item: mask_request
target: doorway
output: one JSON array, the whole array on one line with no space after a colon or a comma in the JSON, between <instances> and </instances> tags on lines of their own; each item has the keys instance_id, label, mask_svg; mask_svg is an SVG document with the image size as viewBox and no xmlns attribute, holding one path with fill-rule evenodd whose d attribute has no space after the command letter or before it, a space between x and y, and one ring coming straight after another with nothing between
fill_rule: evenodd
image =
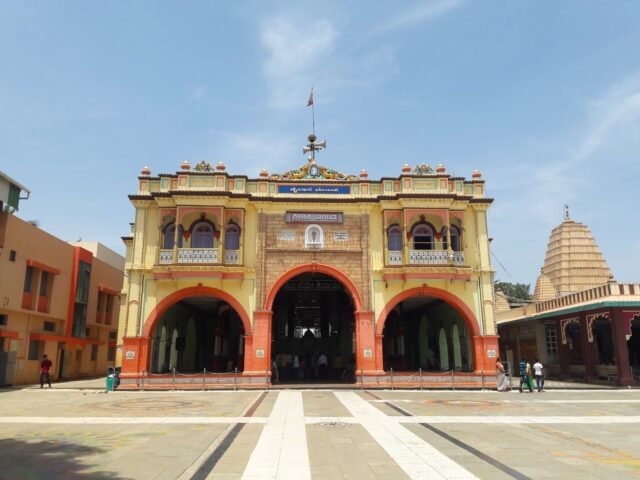
<instances>
[{"instance_id":1,"label":"doorway","mask_svg":"<svg viewBox=\"0 0 640 480\"><path fill-rule=\"evenodd\" d=\"M273 304L272 331L272 383L332 383L341 382L350 383L355 381L355 365L354 304L343 284L331 276L317 273L306 273L297 276L285 283L276 296Z\"/></svg>"}]
</instances>

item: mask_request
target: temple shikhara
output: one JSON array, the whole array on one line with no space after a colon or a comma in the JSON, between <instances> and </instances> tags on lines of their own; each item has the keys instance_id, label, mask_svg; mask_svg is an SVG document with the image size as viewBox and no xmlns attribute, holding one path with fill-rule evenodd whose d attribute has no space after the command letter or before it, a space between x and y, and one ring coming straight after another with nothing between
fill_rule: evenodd
<instances>
[{"instance_id":1,"label":"temple shikhara","mask_svg":"<svg viewBox=\"0 0 640 480\"><path fill-rule=\"evenodd\" d=\"M540 359L545 367L547 376L596 383L634 385L640 381L640 284L626 284L616 282L588 226L572 220L566 207L565 217L562 223L553 229L550 236L545 260L536 284L531 304L512 309L501 292L496 292L496 312L502 355L513 365L523 356L529 360Z\"/></svg>"},{"instance_id":2,"label":"temple shikhara","mask_svg":"<svg viewBox=\"0 0 640 480\"><path fill-rule=\"evenodd\" d=\"M231 385L256 387L275 382L349 382L367 385L386 385L391 381L408 385L436 383L444 379L471 386L480 385L484 376L493 376L498 346L494 316L493 271L490 263L487 211L493 200L485 197L485 184L478 170L467 179L449 174L444 165L398 165L398 175L373 180L364 169L355 176L321 164L315 154L327 145L311 135L304 151L310 154L304 165L283 173L260 171L256 179L230 173L224 163L182 163L175 172L154 175L146 166L138 177L138 191L129 197L136 211L130 236L123 237L126 247L126 277L121 299L118 354L122 367L122 388L223 387Z\"/></svg>"}]
</instances>

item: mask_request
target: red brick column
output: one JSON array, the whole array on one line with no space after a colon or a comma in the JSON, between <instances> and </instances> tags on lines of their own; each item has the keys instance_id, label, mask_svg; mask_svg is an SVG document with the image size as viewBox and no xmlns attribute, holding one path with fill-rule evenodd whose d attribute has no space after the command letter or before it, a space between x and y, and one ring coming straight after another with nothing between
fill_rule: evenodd
<instances>
[{"instance_id":1,"label":"red brick column","mask_svg":"<svg viewBox=\"0 0 640 480\"><path fill-rule=\"evenodd\" d=\"M475 373L479 374L482 371L486 376L487 373L492 374L495 370L495 365L496 359L499 354L498 336L492 336L474 336L473 339L474 367Z\"/></svg>"},{"instance_id":2,"label":"red brick column","mask_svg":"<svg viewBox=\"0 0 640 480\"><path fill-rule=\"evenodd\" d=\"M583 360L585 367L585 375L587 383L595 378L597 378L595 352L596 345L592 342L588 342L588 330L589 328L586 319L586 314L582 311L579 318L581 329L580 328L583 353Z\"/></svg>"},{"instance_id":3,"label":"red brick column","mask_svg":"<svg viewBox=\"0 0 640 480\"><path fill-rule=\"evenodd\" d=\"M250 341L245 343L245 373L263 373L270 369L271 361L271 326L273 311L254 311L253 328L253 334L251 339L245 338Z\"/></svg>"},{"instance_id":4,"label":"red brick column","mask_svg":"<svg viewBox=\"0 0 640 480\"><path fill-rule=\"evenodd\" d=\"M355 311L356 333L356 369L358 373L361 369L365 372L372 372L376 371L376 358L377 354L376 345L376 339L374 333L374 326L373 324L374 312Z\"/></svg>"},{"instance_id":5,"label":"red brick column","mask_svg":"<svg viewBox=\"0 0 640 480\"><path fill-rule=\"evenodd\" d=\"M375 366L376 370L380 372L384 371L383 354L383 336L383 334L375 335L375 360L376 358Z\"/></svg>"}]
</instances>

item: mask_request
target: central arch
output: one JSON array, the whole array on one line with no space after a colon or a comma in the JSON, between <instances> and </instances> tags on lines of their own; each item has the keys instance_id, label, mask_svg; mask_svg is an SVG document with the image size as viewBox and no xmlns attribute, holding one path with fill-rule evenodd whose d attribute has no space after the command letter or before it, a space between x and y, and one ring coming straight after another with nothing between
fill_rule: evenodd
<instances>
[{"instance_id":1,"label":"central arch","mask_svg":"<svg viewBox=\"0 0 640 480\"><path fill-rule=\"evenodd\" d=\"M271 287L264 303L264 311L269 313L268 329L269 333L268 349L273 381L340 381L353 382L356 363L356 318L362 313L363 303L359 290L343 271L331 266L314 262L293 267L280 276Z\"/></svg>"},{"instance_id":2,"label":"central arch","mask_svg":"<svg viewBox=\"0 0 640 480\"><path fill-rule=\"evenodd\" d=\"M329 265L314 262L297 266L284 273L274 284L269 291L265 301L264 308L265 311L271 311L276 296L285 283L297 276L306 273L321 273L332 277L341 282L348 291L354 301L355 311L359 312L363 310L363 305L360 293L357 288L345 273L338 269Z\"/></svg>"}]
</instances>

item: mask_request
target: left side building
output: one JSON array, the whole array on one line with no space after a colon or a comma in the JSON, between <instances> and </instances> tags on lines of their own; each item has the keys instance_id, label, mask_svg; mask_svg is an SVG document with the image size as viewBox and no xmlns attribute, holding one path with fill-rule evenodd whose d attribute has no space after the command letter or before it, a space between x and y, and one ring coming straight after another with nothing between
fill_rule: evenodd
<instances>
[{"instance_id":1,"label":"left side building","mask_svg":"<svg viewBox=\"0 0 640 480\"><path fill-rule=\"evenodd\" d=\"M42 355L46 353L53 363L52 380L74 379L105 374L108 366L114 365L120 291L123 283L124 258L99 243L84 242L68 243L15 216L16 204L4 199L4 207L0 212L0 385L32 383L39 381L39 368ZM0 183L6 184L14 182L0 171Z\"/></svg>"}]
</instances>

